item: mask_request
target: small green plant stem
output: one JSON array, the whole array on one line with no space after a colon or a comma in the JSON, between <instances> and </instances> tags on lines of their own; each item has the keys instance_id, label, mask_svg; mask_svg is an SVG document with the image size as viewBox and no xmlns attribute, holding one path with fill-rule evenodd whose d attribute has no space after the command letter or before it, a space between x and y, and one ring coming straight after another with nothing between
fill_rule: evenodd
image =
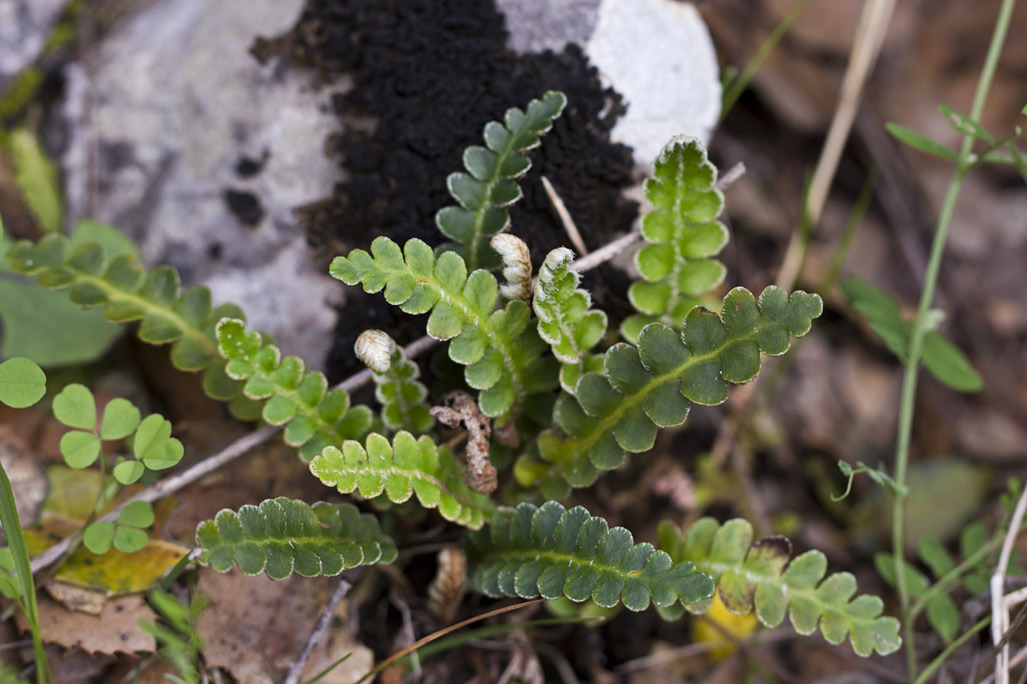
<instances>
[{"instance_id":1,"label":"small green plant stem","mask_svg":"<svg viewBox=\"0 0 1027 684\"><path fill-rule=\"evenodd\" d=\"M909 608L909 618L914 621L923 611L934 596L950 591L967 571L972 569L989 554L1001 545L1002 535L998 535L986 544L969 556L929 587L925 591Z\"/></svg>"},{"instance_id":2,"label":"small green plant stem","mask_svg":"<svg viewBox=\"0 0 1027 684\"><path fill-rule=\"evenodd\" d=\"M905 486L909 458L918 374L929 312L933 300L943 254L957 199L964 179L976 160L971 153L974 137L964 134L960 149L960 156L941 209L933 241L916 319L914 323L903 380L895 461L895 479L900 487L893 500L892 520L893 553L895 560L895 574L899 594L909 679L918 681L914 622L912 618L910 597L905 578L904 517L906 496L900 488ZM1016 0L1003 0L973 102L970 118L976 122L980 118L1009 26Z\"/></svg>"},{"instance_id":3,"label":"small green plant stem","mask_svg":"<svg viewBox=\"0 0 1027 684\"><path fill-rule=\"evenodd\" d=\"M987 615L972 627L961 635L946 647L919 675L913 682L913 684L925 684L933 673L960 647L967 641L990 624L991 620L991 615Z\"/></svg>"},{"instance_id":4,"label":"small green plant stem","mask_svg":"<svg viewBox=\"0 0 1027 684\"><path fill-rule=\"evenodd\" d=\"M746 66L740 75L731 80L722 98L722 107L718 122L722 122L746 88L753 77L791 26L808 7L812 0L799 0L788 13L777 25L769 36L760 46L756 53Z\"/></svg>"},{"instance_id":5,"label":"small green plant stem","mask_svg":"<svg viewBox=\"0 0 1027 684\"><path fill-rule=\"evenodd\" d=\"M29 623L32 637L35 661L36 680L37 684L48 684L52 679L41 638L39 617L35 586L31 569L29 552L17 511L12 487L4 468L0 465L0 525L3 529L13 556L23 601L18 600Z\"/></svg>"}]
</instances>

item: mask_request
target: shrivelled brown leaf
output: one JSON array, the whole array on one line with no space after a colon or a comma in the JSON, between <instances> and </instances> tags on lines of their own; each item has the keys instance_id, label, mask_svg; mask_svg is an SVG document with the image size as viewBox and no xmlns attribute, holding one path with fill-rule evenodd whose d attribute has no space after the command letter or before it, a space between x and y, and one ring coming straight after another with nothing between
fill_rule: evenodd
<instances>
[{"instance_id":1,"label":"shrivelled brown leaf","mask_svg":"<svg viewBox=\"0 0 1027 684\"><path fill-rule=\"evenodd\" d=\"M441 550L437 556L437 571L428 591L428 609L443 624L450 624L454 620L467 586L467 558L465 552L458 547L448 547Z\"/></svg>"},{"instance_id":2,"label":"shrivelled brown leaf","mask_svg":"<svg viewBox=\"0 0 1027 684\"><path fill-rule=\"evenodd\" d=\"M140 594L115 598L107 601L99 615L93 615L71 610L45 595L40 595L38 601L41 633L44 642L71 648L78 648L91 653L113 654L119 652L154 651L156 647L154 638L139 627L139 621L154 621L157 617ZM23 631L29 627L19 612L17 616L19 626Z\"/></svg>"},{"instance_id":3,"label":"shrivelled brown leaf","mask_svg":"<svg viewBox=\"0 0 1027 684\"><path fill-rule=\"evenodd\" d=\"M464 480L471 489L481 493L493 492L497 486L497 472L489 458L491 430L491 421L481 411L476 401L464 391L455 391L443 396L442 404L432 408L429 412L445 425L455 428L462 424L466 427L468 434L466 454L467 458L467 467L464 474Z\"/></svg>"}]
</instances>

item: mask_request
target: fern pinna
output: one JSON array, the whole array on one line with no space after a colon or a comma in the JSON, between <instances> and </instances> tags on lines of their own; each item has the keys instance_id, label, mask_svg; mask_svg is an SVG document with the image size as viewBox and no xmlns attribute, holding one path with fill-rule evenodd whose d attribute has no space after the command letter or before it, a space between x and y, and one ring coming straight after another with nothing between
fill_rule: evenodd
<instances>
[{"instance_id":1,"label":"fern pinna","mask_svg":"<svg viewBox=\"0 0 1027 684\"><path fill-rule=\"evenodd\" d=\"M245 323L240 319L224 318L217 323L216 330L219 351L227 361L225 372L230 378L243 383L242 393L261 407L261 417L271 425L284 425L284 441L297 449L302 460L309 461L327 447L365 435L373 426L373 413L365 406L350 406L349 394L341 389L328 390L328 384L323 372L307 371L303 361L294 355L282 358L278 347L265 341L260 333L245 331Z\"/></svg>"},{"instance_id":2,"label":"fern pinna","mask_svg":"<svg viewBox=\"0 0 1027 684\"><path fill-rule=\"evenodd\" d=\"M640 231L647 244L635 253L635 265L642 279L633 283L629 290L629 300L640 313L625 320L621 330L627 340L634 342L645 325L657 321L677 327L692 307L704 303L700 296L723 282L727 270L715 257L728 241L728 232L718 218L723 209L724 196L716 186L717 168L708 160L706 150L698 139L686 136L672 139L653 163L649 177L645 183L645 195L655 209L643 217Z\"/></svg>"},{"instance_id":3,"label":"fern pinna","mask_svg":"<svg viewBox=\"0 0 1027 684\"><path fill-rule=\"evenodd\" d=\"M845 571L826 576L827 558L821 551L811 550L791 560L791 545L786 537L776 536L753 542L753 528L747 521L736 519L721 525L711 518L701 518L683 534L670 522L660 523L659 543L676 563L690 562L716 580L720 598L729 610L739 615L755 612L762 624L774 628L783 621L787 613L795 630L804 636L813 633L818 626L828 643L841 644L848 635L855 653L865 657L876 651L884 656L900 648L899 623L895 618L881 615L884 603L877 596L863 595L853 598L857 589L855 577ZM699 614L709 608L709 600L690 605L686 600L683 608Z\"/></svg>"},{"instance_id":4,"label":"fern pinna","mask_svg":"<svg viewBox=\"0 0 1027 684\"><path fill-rule=\"evenodd\" d=\"M245 419L259 416L259 406L241 394L241 384L227 376L215 335L215 325L222 317L245 318L241 309L232 303L213 307L209 289L198 285L181 292L179 274L172 266L162 266L146 271L132 254L122 254L111 260L105 248L97 242L86 242L73 247L71 241L63 235L50 234L37 243L21 240L9 250L8 259L14 272L37 276L39 285L48 289L70 289L70 299L84 308L103 306L105 319L117 323L140 321L137 334L144 342L157 345L171 343L171 359L175 366L185 371L204 371L203 387L212 398L229 401L235 414Z\"/></svg>"},{"instance_id":5,"label":"fern pinna","mask_svg":"<svg viewBox=\"0 0 1027 684\"><path fill-rule=\"evenodd\" d=\"M518 465L518 476L523 485L541 482L548 492L558 496L567 486L583 487L593 484L599 471L615 468L623 462L626 452L642 452L652 448L658 428L680 425L687 417L691 404L716 405L727 400L729 383L743 383L752 380L761 368L761 354L781 355L790 347L790 338L808 333L812 320L822 313L822 302L818 295L797 291L790 296L778 287L770 286L757 299L744 288L735 288L724 298L719 315L697 306L685 318L680 332L657 322L642 328L637 345L620 343L607 350L601 372L587 373L578 382L574 394L564 393L557 401L553 416L560 429L543 432L538 444L542 462L523 459ZM557 474L566 482L562 484L556 479Z\"/></svg>"}]
</instances>

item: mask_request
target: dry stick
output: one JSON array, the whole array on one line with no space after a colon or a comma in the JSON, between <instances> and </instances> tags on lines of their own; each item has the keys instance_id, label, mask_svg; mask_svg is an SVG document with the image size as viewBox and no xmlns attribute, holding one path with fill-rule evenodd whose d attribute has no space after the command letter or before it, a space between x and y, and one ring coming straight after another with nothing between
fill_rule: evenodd
<instances>
[{"instance_id":1,"label":"dry stick","mask_svg":"<svg viewBox=\"0 0 1027 684\"><path fill-rule=\"evenodd\" d=\"M342 579L328 600L312 631L299 654L292 664L283 684L297 684L307 662L314 650L321 642L338 605L353 587L347 580Z\"/></svg>"},{"instance_id":2,"label":"dry stick","mask_svg":"<svg viewBox=\"0 0 1027 684\"><path fill-rule=\"evenodd\" d=\"M853 124L859 105L864 85L881 49L894 7L894 0L866 0L856 32L856 37L842 85L840 99L815 171L804 212L811 226L816 226L821 214L843 150ZM797 230L792 236L783 260L777 284L789 291L799 274L803 252L803 238Z\"/></svg>"},{"instance_id":3,"label":"dry stick","mask_svg":"<svg viewBox=\"0 0 1027 684\"><path fill-rule=\"evenodd\" d=\"M564 203L546 176L541 176L542 184L549 200L557 214L567 234L575 248L583 256L588 254L587 248L578 229Z\"/></svg>"},{"instance_id":4,"label":"dry stick","mask_svg":"<svg viewBox=\"0 0 1027 684\"><path fill-rule=\"evenodd\" d=\"M1009 627L1009 613L1010 603L1005 597L1005 580L1012 549L1027 509L1027 487L1025 487L1017 503L1005 537L998 564L990 582L992 618L991 630L994 643L998 646ZM995 667L995 681L999 684L1008 684L1009 660L1009 646L1005 642L997 655ZM1013 592L1012 598L1021 592Z\"/></svg>"}]
</instances>

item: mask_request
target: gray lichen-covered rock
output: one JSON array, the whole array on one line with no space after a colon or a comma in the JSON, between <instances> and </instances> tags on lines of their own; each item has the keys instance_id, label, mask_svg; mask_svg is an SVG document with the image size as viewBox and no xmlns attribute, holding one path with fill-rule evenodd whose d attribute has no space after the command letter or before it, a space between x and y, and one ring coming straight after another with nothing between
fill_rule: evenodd
<instances>
[{"instance_id":1,"label":"gray lichen-covered rock","mask_svg":"<svg viewBox=\"0 0 1027 684\"><path fill-rule=\"evenodd\" d=\"M17 74L37 59L53 26L65 4L65 0L0 0L0 94L6 91Z\"/></svg>"},{"instance_id":2,"label":"gray lichen-covered rock","mask_svg":"<svg viewBox=\"0 0 1027 684\"><path fill-rule=\"evenodd\" d=\"M322 151L324 138L333 131L333 119L323 110L331 93L310 89L303 75L273 63L262 67L247 51L256 36L277 34L295 22L302 0L158 0L116 27L87 61L69 68L65 115L69 122L70 143L63 159L71 220L89 217L115 224L137 241L148 264L169 263L179 268L186 284L209 284L217 301L234 301L245 309L253 326L272 333L286 352L303 356L313 368L321 366L329 344L341 289L306 254L305 234L292 216L294 207L328 194L338 172Z\"/></svg>"},{"instance_id":3,"label":"gray lichen-covered rock","mask_svg":"<svg viewBox=\"0 0 1027 684\"><path fill-rule=\"evenodd\" d=\"M582 45L605 81L625 97L629 109L612 130L613 138L634 148L636 161L646 166L653 161L668 139L684 133L708 140L720 112L721 90L716 54L707 27L695 7L679 0L496 0L506 15L513 48L520 51L559 50L570 41Z\"/></svg>"}]
</instances>

